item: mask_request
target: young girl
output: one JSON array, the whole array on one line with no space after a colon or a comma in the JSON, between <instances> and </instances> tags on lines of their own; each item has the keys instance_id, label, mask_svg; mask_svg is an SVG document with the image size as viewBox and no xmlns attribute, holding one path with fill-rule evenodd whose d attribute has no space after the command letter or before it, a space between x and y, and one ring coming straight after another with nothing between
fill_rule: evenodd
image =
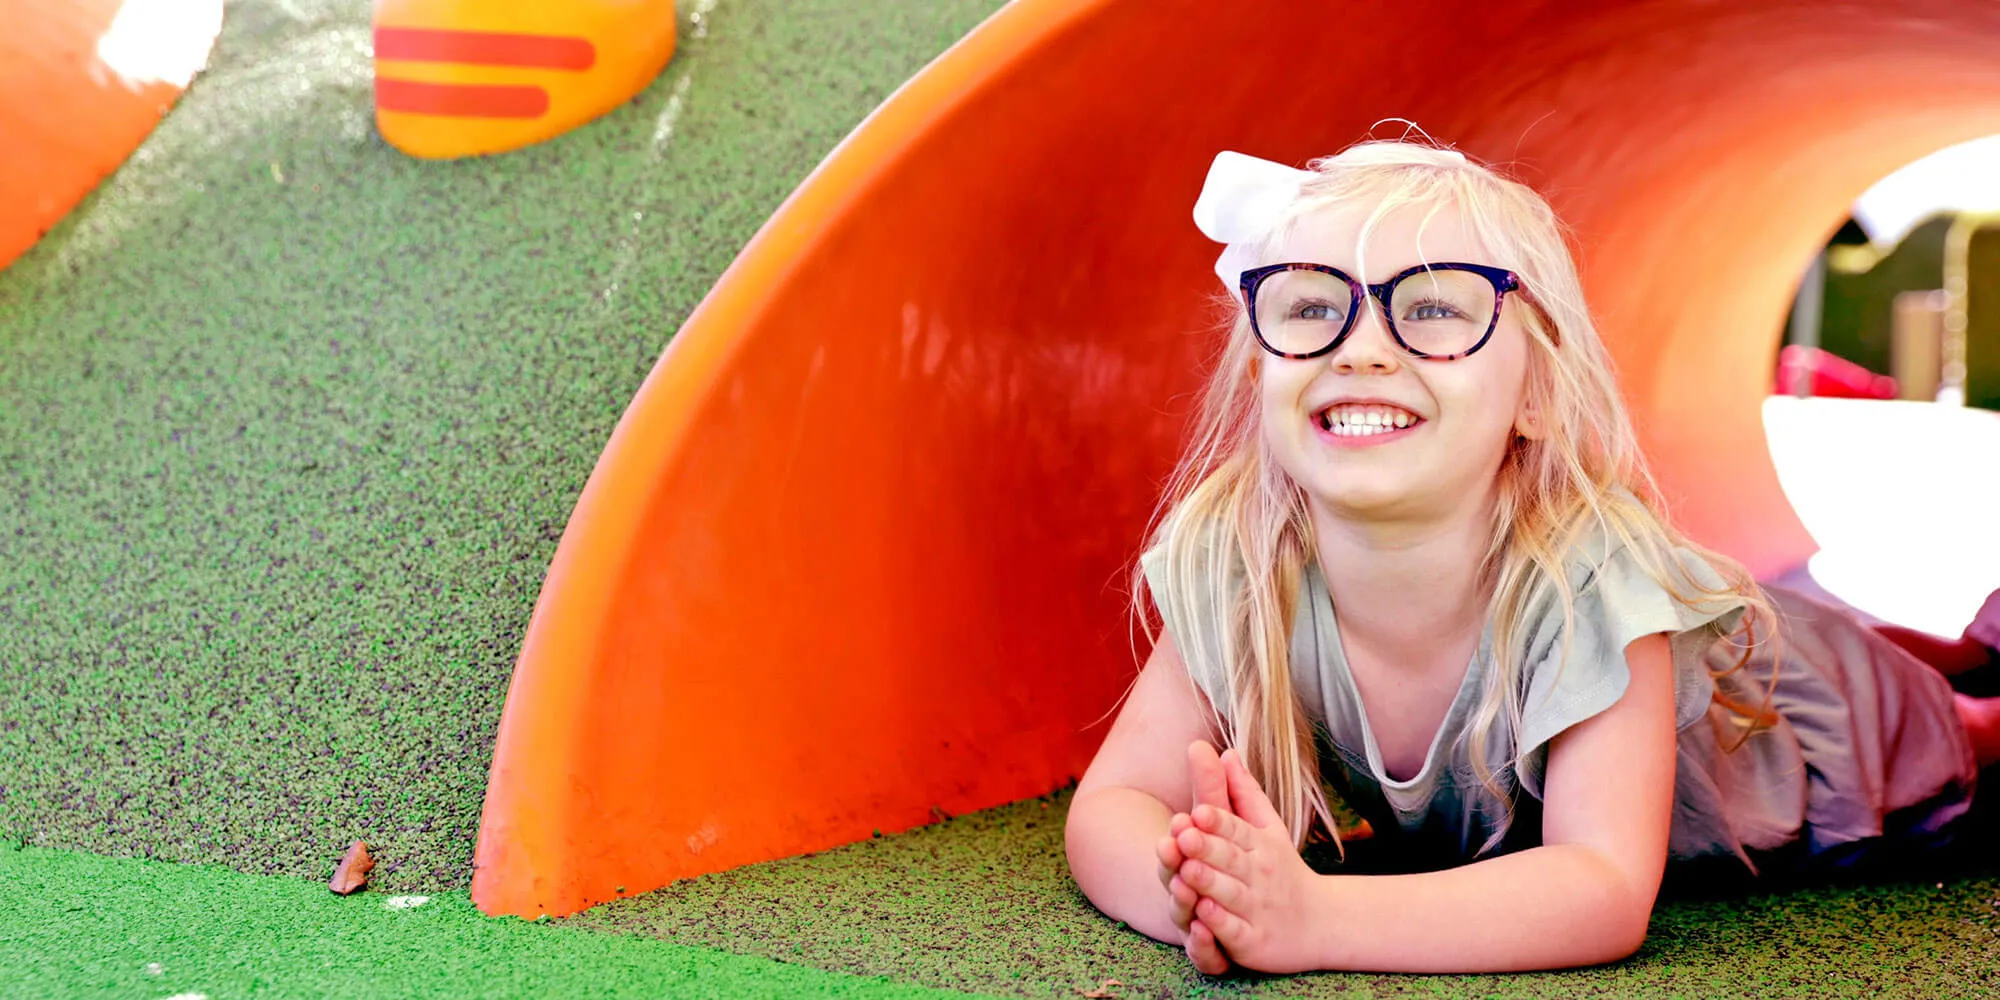
<instances>
[{"instance_id":1,"label":"young girl","mask_svg":"<svg viewBox=\"0 0 2000 1000\"><path fill-rule=\"evenodd\" d=\"M1742 871L1799 871L1946 841L1969 806L1977 769L2000 755L2000 700L1957 697L1942 676L1847 615L1784 592L1762 593L1740 566L1678 534L1656 500L1556 218L1537 194L1447 150L1400 142L1367 142L1299 171L1232 153L1219 155L1195 211L1198 226L1226 246L1216 271L1235 298L1236 318L1138 579L1165 627L1070 807L1066 849L1078 885L1104 913L1187 951L1197 969L1491 971L1573 966L1622 959L1640 947L1668 859L1734 864ZM1317 874L1301 857L1302 845L1334 834L1328 788L1426 871L1387 875Z\"/></svg>"}]
</instances>

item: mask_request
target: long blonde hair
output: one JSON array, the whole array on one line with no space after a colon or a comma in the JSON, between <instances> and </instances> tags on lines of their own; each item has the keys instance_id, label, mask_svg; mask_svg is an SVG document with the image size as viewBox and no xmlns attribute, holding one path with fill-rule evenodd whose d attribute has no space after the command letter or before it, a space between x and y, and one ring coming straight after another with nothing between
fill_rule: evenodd
<instances>
[{"instance_id":1,"label":"long blonde hair","mask_svg":"<svg viewBox=\"0 0 2000 1000\"><path fill-rule=\"evenodd\" d=\"M1375 204L1362 235L1397 208L1454 206L1488 251L1506 256L1528 293L1507 302L1520 307L1531 348L1527 393L1544 433L1513 440L1498 472L1498 502L1481 571L1492 586L1489 608L1495 672L1467 730L1472 746L1481 748L1503 717L1517 735L1521 730L1524 630L1551 598L1562 609L1565 637L1575 631L1571 553L1593 532L1621 545L1673 598L1696 606L1712 601L1748 605L1740 635L1772 610L1741 564L1691 542L1671 525L1639 448L1606 351L1590 317L1562 225L1539 194L1453 152L1407 141L1368 141L1316 161L1286 217L1289 222L1333 203ZM1339 842L1319 776L1314 735L1292 687L1289 650L1303 574L1317 552L1303 492L1279 467L1259 432L1258 375L1264 359L1238 301L1226 344L1204 391L1193 438L1166 487L1150 546L1160 554L1154 571L1192 606L1222 609L1212 620L1178 623L1203 634L1177 637L1191 675L1228 678L1228 704L1214 704L1216 726L1267 791L1298 845L1306 843L1316 821ZM1509 815L1480 851L1496 846L1511 819L1513 777L1522 763L1516 746L1514 766L1495 775L1473 754L1483 784L1508 806ZM1719 590L1689 577L1674 556L1680 546L1707 560L1724 582ZM1134 572L1134 610L1145 618L1145 575ZM1771 724L1768 709L1758 709L1745 733ZM1732 672L1750 660L1748 639Z\"/></svg>"}]
</instances>

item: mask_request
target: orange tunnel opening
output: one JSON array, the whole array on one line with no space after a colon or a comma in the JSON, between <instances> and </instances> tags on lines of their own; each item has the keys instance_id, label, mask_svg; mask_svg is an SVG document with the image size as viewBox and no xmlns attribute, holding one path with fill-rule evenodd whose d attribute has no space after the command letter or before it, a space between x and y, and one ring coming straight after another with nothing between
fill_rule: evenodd
<instances>
[{"instance_id":1,"label":"orange tunnel opening","mask_svg":"<svg viewBox=\"0 0 2000 1000\"><path fill-rule=\"evenodd\" d=\"M478 849L474 896L487 913L559 914L700 873L815 850L1048 791L1083 769L1136 662L1125 580L1214 344L1212 247L1188 218L1210 157L1227 147L1294 164L1335 150L1399 115L1545 192L1575 231L1588 290L1660 481L1686 530L1766 574L1794 565L1813 549L1774 477L1759 417L1783 318L1802 266L1869 183L1926 152L2000 129L2000 9L1988 4L1894 0L1833 11L1818 2L1354 3L1215 4L1188 0L1023 0L1005 8L881 107L780 209L676 337L622 420L575 510L529 630L501 726Z\"/></svg>"}]
</instances>

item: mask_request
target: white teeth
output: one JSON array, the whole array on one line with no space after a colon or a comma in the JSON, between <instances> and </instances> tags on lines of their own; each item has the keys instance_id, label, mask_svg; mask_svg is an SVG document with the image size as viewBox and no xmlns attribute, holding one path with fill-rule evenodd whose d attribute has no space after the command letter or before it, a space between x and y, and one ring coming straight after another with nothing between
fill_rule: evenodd
<instances>
[{"instance_id":1,"label":"white teeth","mask_svg":"<svg viewBox=\"0 0 2000 1000\"><path fill-rule=\"evenodd\" d=\"M1321 413L1321 426L1339 436L1366 436L1409 427L1420 421L1408 411L1393 407L1344 405L1331 408Z\"/></svg>"}]
</instances>

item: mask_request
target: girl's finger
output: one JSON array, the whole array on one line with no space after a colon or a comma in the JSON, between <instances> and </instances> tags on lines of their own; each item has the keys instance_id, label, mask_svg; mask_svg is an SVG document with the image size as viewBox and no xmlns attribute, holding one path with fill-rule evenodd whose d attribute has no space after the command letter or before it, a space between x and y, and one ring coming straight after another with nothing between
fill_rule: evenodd
<instances>
[{"instance_id":1,"label":"girl's finger","mask_svg":"<svg viewBox=\"0 0 2000 1000\"><path fill-rule=\"evenodd\" d=\"M1246 858L1244 848L1221 835L1205 835L1200 829L1183 832L1176 840L1176 846L1183 859L1197 858L1223 871L1240 876L1247 871L1245 867Z\"/></svg>"},{"instance_id":2,"label":"girl's finger","mask_svg":"<svg viewBox=\"0 0 2000 1000\"><path fill-rule=\"evenodd\" d=\"M1195 807L1194 827L1198 830L1232 842L1242 849L1248 850L1256 846L1252 826L1228 810L1204 805Z\"/></svg>"},{"instance_id":3,"label":"girl's finger","mask_svg":"<svg viewBox=\"0 0 2000 1000\"><path fill-rule=\"evenodd\" d=\"M1191 859L1183 864L1179 871L1179 878L1201 896L1212 898L1232 910L1240 912L1246 909L1250 893L1245 883L1233 875L1222 871L1202 861Z\"/></svg>"},{"instance_id":4,"label":"girl's finger","mask_svg":"<svg viewBox=\"0 0 2000 1000\"><path fill-rule=\"evenodd\" d=\"M1248 938L1252 931L1251 925L1244 919L1213 899L1204 897L1200 899L1195 909L1195 922L1202 926L1221 949L1244 949L1249 943Z\"/></svg>"},{"instance_id":5,"label":"girl's finger","mask_svg":"<svg viewBox=\"0 0 2000 1000\"><path fill-rule=\"evenodd\" d=\"M1225 770L1213 746L1202 739L1191 743L1188 749L1188 760L1194 806L1205 803L1222 808L1229 808L1229 787Z\"/></svg>"},{"instance_id":6,"label":"girl's finger","mask_svg":"<svg viewBox=\"0 0 2000 1000\"><path fill-rule=\"evenodd\" d=\"M1176 838L1171 835L1160 838L1156 846L1156 853L1159 864L1159 876L1163 885L1167 884L1185 858L1178 845Z\"/></svg>"},{"instance_id":7,"label":"girl's finger","mask_svg":"<svg viewBox=\"0 0 2000 1000\"><path fill-rule=\"evenodd\" d=\"M1221 976L1229 970L1229 964L1214 934L1197 919L1190 925L1186 950L1195 968L1204 975Z\"/></svg>"},{"instance_id":8,"label":"girl's finger","mask_svg":"<svg viewBox=\"0 0 2000 1000\"><path fill-rule=\"evenodd\" d=\"M1236 814L1256 827L1284 826L1284 821L1261 787L1243 763L1240 755L1233 750L1223 755L1222 762L1230 794L1230 801Z\"/></svg>"},{"instance_id":9,"label":"girl's finger","mask_svg":"<svg viewBox=\"0 0 2000 1000\"><path fill-rule=\"evenodd\" d=\"M1187 813L1175 813L1170 819L1166 836L1170 839L1176 838L1185 830L1194 828L1194 823Z\"/></svg>"},{"instance_id":10,"label":"girl's finger","mask_svg":"<svg viewBox=\"0 0 2000 1000\"><path fill-rule=\"evenodd\" d=\"M1176 875L1170 882L1168 888L1171 904L1171 916L1175 925L1184 931L1188 929L1200 897L1197 893Z\"/></svg>"}]
</instances>

